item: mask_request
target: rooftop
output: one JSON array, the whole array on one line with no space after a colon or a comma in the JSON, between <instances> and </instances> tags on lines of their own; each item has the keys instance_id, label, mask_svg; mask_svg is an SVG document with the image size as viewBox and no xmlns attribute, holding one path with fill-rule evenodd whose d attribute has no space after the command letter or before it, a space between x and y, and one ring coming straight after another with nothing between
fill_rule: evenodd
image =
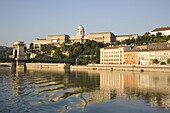
<instances>
[{"instance_id":1,"label":"rooftop","mask_svg":"<svg viewBox=\"0 0 170 113\"><path fill-rule=\"evenodd\" d=\"M48 37L57 36L69 36L65 34L61 34L59 35L48 35Z\"/></svg>"},{"instance_id":2,"label":"rooftop","mask_svg":"<svg viewBox=\"0 0 170 113\"><path fill-rule=\"evenodd\" d=\"M166 27L158 28L156 28L151 32L161 31L170 30L170 26Z\"/></svg>"},{"instance_id":3,"label":"rooftop","mask_svg":"<svg viewBox=\"0 0 170 113\"><path fill-rule=\"evenodd\" d=\"M89 33L92 34L109 34L113 32L96 32L94 33Z\"/></svg>"},{"instance_id":4,"label":"rooftop","mask_svg":"<svg viewBox=\"0 0 170 113\"><path fill-rule=\"evenodd\" d=\"M125 47L126 46L106 46L108 47L104 47L104 49L113 49Z\"/></svg>"}]
</instances>

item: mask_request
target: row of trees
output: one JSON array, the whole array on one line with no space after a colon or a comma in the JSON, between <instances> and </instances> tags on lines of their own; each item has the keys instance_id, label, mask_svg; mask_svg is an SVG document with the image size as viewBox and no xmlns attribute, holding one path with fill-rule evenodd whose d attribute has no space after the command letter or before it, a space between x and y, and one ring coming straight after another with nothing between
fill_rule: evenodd
<instances>
[{"instance_id":1,"label":"row of trees","mask_svg":"<svg viewBox=\"0 0 170 113\"><path fill-rule=\"evenodd\" d=\"M116 41L111 44L116 45L120 45L124 44L129 45L142 45L151 43L155 43L166 42L169 40L170 40L170 35L168 36L164 36L160 34L162 33L157 33L156 37L155 35L152 35L148 32L146 33L142 36L140 36L136 39L132 38L133 39L127 39L120 42L121 41Z\"/></svg>"},{"instance_id":2,"label":"row of trees","mask_svg":"<svg viewBox=\"0 0 170 113\"><path fill-rule=\"evenodd\" d=\"M153 59L152 63L155 64L159 64L159 63L163 65L166 64L165 62L161 62L157 59ZM170 64L170 57L168 60L167 58L167 63Z\"/></svg>"}]
</instances>

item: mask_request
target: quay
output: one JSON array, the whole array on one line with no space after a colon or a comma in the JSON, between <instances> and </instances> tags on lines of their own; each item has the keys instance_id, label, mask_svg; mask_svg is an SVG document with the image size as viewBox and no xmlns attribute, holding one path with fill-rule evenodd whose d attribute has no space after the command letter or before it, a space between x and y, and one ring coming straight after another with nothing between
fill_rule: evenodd
<instances>
[{"instance_id":1,"label":"quay","mask_svg":"<svg viewBox=\"0 0 170 113\"><path fill-rule=\"evenodd\" d=\"M49 70L66 69L67 70L113 70L130 71L139 71L144 72L142 71L158 72L170 72L170 65L120 65L106 64L108 65L104 64L96 64L80 65L72 65L65 63L26 63L26 68L27 70L32 69L36 69L41 70L39 69L46 70L46 69ZM10 63L0 63L0 67L10 67L13 65Z\"/></svg>"}]
</instances>

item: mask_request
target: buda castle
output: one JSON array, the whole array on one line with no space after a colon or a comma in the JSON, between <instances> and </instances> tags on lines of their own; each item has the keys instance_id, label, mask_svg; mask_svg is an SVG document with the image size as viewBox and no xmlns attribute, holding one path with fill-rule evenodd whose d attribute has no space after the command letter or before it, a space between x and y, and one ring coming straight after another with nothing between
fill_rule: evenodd
<instances>
[{"instance_id":1,"label":"buda castle","mask_svg":"<svg viewBox=\"0 0 170 113\"><path fill-rule=\"evenodd\" d=\"M84 43L87 41L85 40L93 40L97 42L108 43L110 43L116 40L116 39L115 35L111 32L104 32L90 33L89 35L85 36L85 31L83 26L81 25L79 26L78 26L76 34L76 36L70 36L65 34L61 35L48 35L45 39L41 39L37 38L38 39L33 40L33 44L35 48L40 48L40 45L45 44L53 44L57 46L58 46L63 43L65 42L66 43L73 43L77 42Z\"/></svg>"}]
</instances>

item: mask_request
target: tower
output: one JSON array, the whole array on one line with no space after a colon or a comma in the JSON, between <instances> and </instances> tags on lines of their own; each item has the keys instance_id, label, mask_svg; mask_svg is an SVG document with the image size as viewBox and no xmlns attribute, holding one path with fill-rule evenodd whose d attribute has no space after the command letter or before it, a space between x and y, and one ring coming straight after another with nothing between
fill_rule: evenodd
<instances>
[{"instance_id":1,"label":"tower","mask_svg":"<svg viewBox=\"0 0 170 113\"><path fill-rule=\"evenodd\" d=\"M83 39L85 35L84 27L80 24L77 29L77 36L81 44L83 41Z\"/></svg>"},{"instance_id":2,"label":"tower","mask_svg":"<svg viewBox=\"0 0 170 113\"><path fill-rule=\"evenodd\" d=\"M20 41L16 41L18 42L14 42L13 45L13 55L12 55L14 59L12 62L12 71L15 72L16 72L16 69L24 69L25 71L26 67L25 60L26 62L25 55L25 46L24 42Z\"/></svg>"},{"instance_id":3,"label":"tower","mask_svg":"<svg viewBox=\"0 0 170 113\"><path fill-rule=\"evenodd\" d=\"M24 51L25 46L24 42L20 41L16 41L18 42L14 42L13 45L13 58L15 58L15 60L24 60L25 58L25 49Z\"/></svg>"},{"instance_id":4,"label":"tower","mask_svg":"<svg viewBox=\"0 0 170 113\"><path fill-rule=\"evenodd\" d=\"M84 27L80 24L77 29L77 36L82 36L83 38L85 34Z\"/></svg>"}]
</instances>

